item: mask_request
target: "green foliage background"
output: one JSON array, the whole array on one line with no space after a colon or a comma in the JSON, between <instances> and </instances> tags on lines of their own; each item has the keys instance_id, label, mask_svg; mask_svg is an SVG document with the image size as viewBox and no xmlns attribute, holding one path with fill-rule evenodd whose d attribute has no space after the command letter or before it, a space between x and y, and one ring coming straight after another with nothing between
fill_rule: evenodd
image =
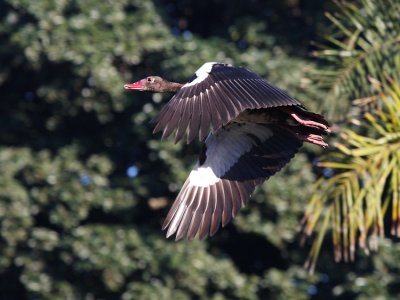
<instances>
[{"instance_id":1,"label":"green foliage background","mask_svg":"<svg viewBox=\"0 0 400 300\"><path fill-rule=\"evenodd\" d=\"M310 71L319 67L309 54L314 49L309 43L332 31L323 12L337 9L328 1L200 1L138 0L98 1L5 0L0 3L0 127L0 299L268 299L377 299L396 299L399 293L400 245L384 240L377 255L366 257L359 252L357 262L350 264L334 264L330 242L322 248L315 275L310 275L302 268L309 249L299 247L298 229L301 216L312 191L311 186L320 172L312 163L321 150L306 146L285 169L258 189L252 200L233 222L211 239L190 242L166 240L160 229L162 220L194 161L200 145L173 145L172 141L160 142L158 136L152 136L149 121L170 96L126 93L122 85L152 74L183 82L205 61L222 61L245 66L289 91L313 110L319 110L327 96L326 89L318 87L310 76Z\"/></svg>"}]
</instances>

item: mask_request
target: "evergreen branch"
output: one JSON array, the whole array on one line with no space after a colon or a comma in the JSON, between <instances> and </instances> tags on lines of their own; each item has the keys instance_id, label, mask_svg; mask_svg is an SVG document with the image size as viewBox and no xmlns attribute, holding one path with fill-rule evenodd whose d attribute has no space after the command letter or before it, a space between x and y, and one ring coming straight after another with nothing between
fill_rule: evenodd
<instances>
[{"instance_id":1,"label":"evergreen branch","mask_svg":"<svg viewBox=\"0 0 400 300\"><path fill-rule=\"evenodd\" d=\"M381 107L373 112L366 112L361 123L362 134L349 129L344 130L340 136L341 140L336 145L335 161L320 162L320 167L331 168L336 172L330 179L320 178L314 186L314 194L308 205L302 222L303 226L303 239L311 236L313 232L318 232L317 237L312 246L306 265L313 272L322 243L322 239L328 231L332 231L332 238L334 249L334 256L336 261L354 261L357 244L366 253L377 249L377 239L384 236L384 218L391 208L392 224L391 233L400 237L400 173L400 113L400 93L399 84L392 81L390 84L381 84L379 103ZM368 132L371 136L366 136Z\"/></svg>"},{"instance_id":2,"label":"evergreen branch","mask_svg":"<svg viewBox=\"0 0 400 300\"><path fill-rule=\"evenodd\" d=\"M327 88L328 94L328 101L324 101L325 108L328 112L331 118L342 116L348 110L350 102L345 99L352 100L356 98L364 97L369 94L367 78L371 76L383 81L385 73L399 81L400 77L400 29L398 18L400 11L400 3L387 0L362 0L361 5L357 6L348 2L336 2L341 11L335 15L327 13L327 17L335 27L336 31L325 38L331 45L321 46L321 50L315 51L313 55L331 62L336 69L316 71L317 79L320 85ZM334 101L340 97L342 101Z\"/></svg>"}]
</instances>

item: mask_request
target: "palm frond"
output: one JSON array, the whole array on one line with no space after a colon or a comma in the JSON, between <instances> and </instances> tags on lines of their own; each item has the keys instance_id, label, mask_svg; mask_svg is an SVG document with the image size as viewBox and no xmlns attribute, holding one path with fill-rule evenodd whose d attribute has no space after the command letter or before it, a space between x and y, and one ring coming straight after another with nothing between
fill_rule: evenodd
<instances>
[{"instance_id":1,"label":"palm frond","mask_svg":"<svg viewBox=\"0 0 400 300\"><path fill-rule=\"evenodd\" d=\"M328 69L316 71L319 83L329 90L328 97L324 102L326 111L331 118L337 118L347 112L350 105L350 100L364 97L370 94L367 78L370 76L382 81L385 73L396 80L400 80L400 2L395 0L359 0L357 5L349 1L335 1L339 9L337 13L325 13L332 23L335 29L331 35L326 37L327 45L320 45L320 50L312 53L317 57L330 61Z\"/></svg>"},{"instance_id":2,"label":"palm frond","mask_svg":"<svg viewBox=\"0 0 400 300\"><path fill-rule=\"evenodd\" d=\"M360 122L362 127L356 131L350 128L343 129L339 141L335 144L336 150L332 155L333 161L320 162L320 166L334 172L331 178L320 178L314 185L314 194L308 205L302 222L304 238L310 237L315 231L317 236L314 241L306 265L313 272L324 237L328 231L332 231L335 261L354 261L357 244L366 253L377 248L377 239L384 236L384 217L391 211L392 220L391 225L391 233L400 237L400 84L392 80L388 83L379 85L381 89L376 97L376 109L371 112L365 112L364 117Z\"/></svg>"}]
</instances>

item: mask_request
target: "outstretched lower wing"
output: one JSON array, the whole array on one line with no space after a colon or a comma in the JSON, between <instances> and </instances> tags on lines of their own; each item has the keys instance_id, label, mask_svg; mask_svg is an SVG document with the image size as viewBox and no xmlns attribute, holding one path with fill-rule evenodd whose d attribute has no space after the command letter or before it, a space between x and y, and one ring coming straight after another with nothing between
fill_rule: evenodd
<instances>
[{"instance_id":1,"label":"outstretched lower wing","mask_svg":"<svg viewBox=\"0 0 400 300\"><path fill-rule=\"evenodd\" d=\"M252 109L294 105L302 104L282 90L247 69L226 64L216 63L206 63L193 75L192 80L183 86L163 108L153 121L156 125L153 133L163 131L163 138L170 136L176 129L175 143L184 138L189 144L198 134L201 141L211 132L215 132L246 109Z\"/></svg>"},{"instance_id":2,"label":"outstretched lower wing","mask_svg":"<svg viewBox=\"0 0 400 300\"><path fill-rule=\"evenodd\" d=\"M199 161L191 172L178 195L163 224L163 230L168 228L167 237L176 233L176 240L186 237L192 240L198 232L201 240L208 235L213 236L219 228L226 225L248 201L256 186L281 169L295 154L303 143L291 133L282 127L253 124L232 124L210 135L205 142L206 149Z\"/></svg>"}]
</instances>

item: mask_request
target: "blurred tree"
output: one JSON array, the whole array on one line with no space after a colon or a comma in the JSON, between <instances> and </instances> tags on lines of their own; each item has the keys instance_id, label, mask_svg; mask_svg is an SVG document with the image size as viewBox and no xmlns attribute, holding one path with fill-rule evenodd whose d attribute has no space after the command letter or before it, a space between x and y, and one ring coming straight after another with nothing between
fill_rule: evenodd
<instances>
[{"instance_id":1,"label":"blurred tree","mask_svg":"<svg viewBox=\"0 0 400 300\"><path fill-rule=\"evenodd\" d=\"M280 280L270 281L271 276L284 276L286 268L291 271L285 285L292 287L284 295L308 295L308 279L301 267L302 258L297 253L294 228L307 194L299 196L282 184L282 174L290 185L308 185L313 179L311 168L304 153L266 188L262 189L238 220L215 238L203 242L177 243L166 240L160 230L160 224L166 212L167 200L173 200L198 150L198 145L187 146L183 155L182 146L151 139L151 129L148 123L165 99L160 95L124 94L123 83L150 74L168 75L171 79L185 81L203 62L219 60L247 66L289 89L308 102L316 94L305 74L313 65L300 57L291 58L272 40L261 20L253 22L249 16L242 26L246 47L231 38L232 33L228 30L219 34L211 31L205 40L200 32L176 32L169 23L174 15L167 12L171 5L160 6L150 1L35 1L12 0L0 2L1 69L0 78L2 100L0 104L0 123L3 129L0 139L0 177L1 271L0 296L9 299L35 298L68 299L86 298L129 299L180 298L229 298L252 299L282 292ZM195 22L205 28L208 22L198 14ZM258 3L259 9L270 10L269 5ZM282 6L280 13L285 16L287 6ZM301 178L294 176L298 171L304 174ZM269 268L279 268L270 275ZM292 285L291 280L304 283Z\"/></svg>"},{"instance_id":2,"label":"blurred tree","mask_svg":"<svg viewBox=\"0 0 400 300\"><path fill-rule=\"evenodd\" d=\"M374 261L361 259L353 268L366 276L361 282L355 273L337 272L340 267L331 262L329 246L321 255L323 272L310 277L302 267L306 252L297 246L296 226L311 191L315 170L310 162L316 157L315 148L307 147L283 171L258 190L247 208L228 226L211 240L177 243L165 239L159 228L168 203L173 200L198 152L198 145L184 146L152 139L149 121L167 98L161 95L127 94L122 89L123 83L151 74L158 74L179 81L185 81L204 61L223 61L245 66L285 88L313 109L325 95L309 78L308 72L316 66L306 56L317 30L325 28L320 12L331 5L324 1L241 1L141 1L137 0L97 1L5 0L0 3L0 62L0 124L2 129L0 144L0 298L9 299L256 299L305 299L346 295L352 298L370 293L362 282L374 282L384 271L394 250L388 248ZM393 287L387 291L374 284L375 295L394 295L397 289L394 275L399 266L395 264L385 278ZM374 267L378 272L367 277Z\"/></svg>"}]
</instances>

